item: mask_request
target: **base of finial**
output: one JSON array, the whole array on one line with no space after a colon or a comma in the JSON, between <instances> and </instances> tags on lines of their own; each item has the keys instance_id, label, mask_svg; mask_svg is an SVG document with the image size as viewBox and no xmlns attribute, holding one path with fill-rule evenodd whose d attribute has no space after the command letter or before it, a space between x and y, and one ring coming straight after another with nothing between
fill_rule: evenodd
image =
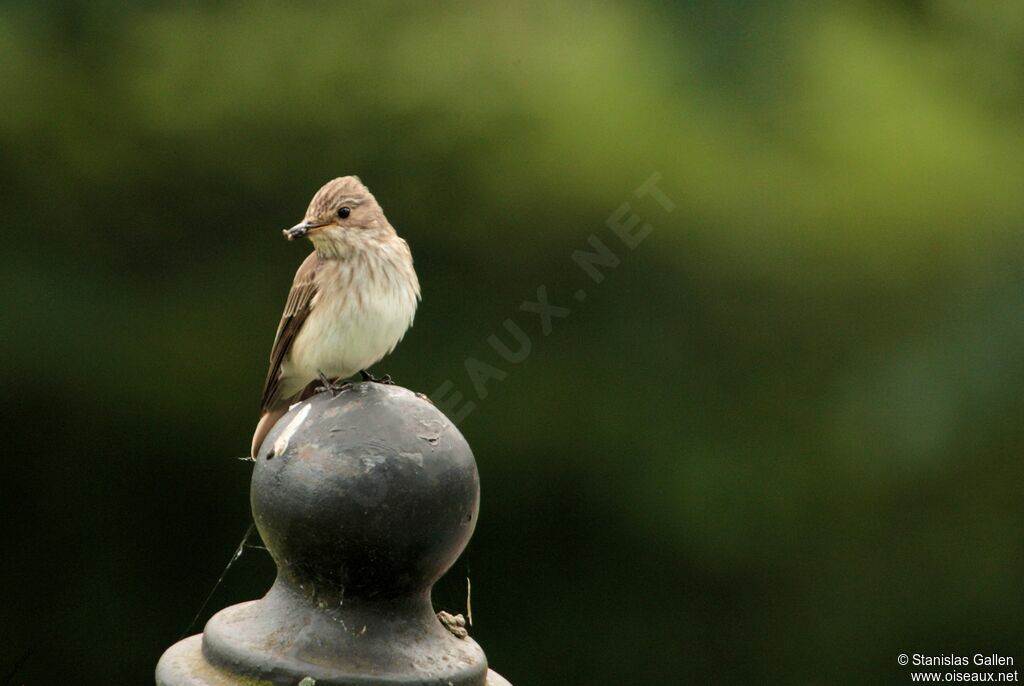
<instances>
[{"instance_id":1,"label":"base of finial","mask_svg":"<svg viewBox=\"0 0 1024 686\"><path fill-rule=\"evenodd\" d=\"M211 664L206 659L202 651L202 634L183 639L169 648L162 656L156 668L156 686L273 686L273 682L256 680L252 678L230 673ZM488 670L485 686L512 686L509 682L492 670Z\"/></svg>"}]
</instances>

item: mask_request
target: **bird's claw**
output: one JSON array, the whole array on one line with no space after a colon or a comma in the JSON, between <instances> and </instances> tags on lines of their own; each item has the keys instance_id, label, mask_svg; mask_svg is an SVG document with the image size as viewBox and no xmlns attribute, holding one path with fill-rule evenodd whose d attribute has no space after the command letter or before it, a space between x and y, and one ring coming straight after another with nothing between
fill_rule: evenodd
<instances>
[{"instance_id":1,"label":"bird's claw","mask_svg":"<svg viewBox=\"0 0 1024 686\"><path fill-rule=\"evenodd\" d=\"M374 376L365 370L361 370L360 373L362 380L387 385L395 385L389 374L386 374L379 378Z\"/></svg>"},{"instance_id":2,"label":"bird's claw","mask_svg":"<svg viewBox=\"0 0 1024 686\"><path fill-rule=\"evenodd\" d=\"M314 393L330 392L333 397L337 396L337 394L351 388L351 383L345 383L339 384L330 380L322 371L318 371L318 378L321 383L321 385L314 387Z\"/></svg>"}]
</instances>

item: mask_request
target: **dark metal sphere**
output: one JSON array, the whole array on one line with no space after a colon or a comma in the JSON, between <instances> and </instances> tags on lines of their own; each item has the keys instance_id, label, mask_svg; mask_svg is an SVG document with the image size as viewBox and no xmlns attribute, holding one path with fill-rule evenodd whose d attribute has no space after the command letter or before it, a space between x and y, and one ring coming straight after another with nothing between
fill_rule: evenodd
<instances>
[{"instance_id":1,"label":"dark metal sphere","mask_svg":"<svg viewBox=\"0 0 1024 686\"><path fill-rule=\"evenodd\" d=\"M393 597L429 589L460 555L475 528L479 504L479 482L473 454L458 429L428 401L401 387L363 382L335 396L322 392L293 410L279 421L259 451L252 480L251 503L256 524L281 573L297 583L315 584L319 588L361 598Z\"/></svg>"}]
</instances>

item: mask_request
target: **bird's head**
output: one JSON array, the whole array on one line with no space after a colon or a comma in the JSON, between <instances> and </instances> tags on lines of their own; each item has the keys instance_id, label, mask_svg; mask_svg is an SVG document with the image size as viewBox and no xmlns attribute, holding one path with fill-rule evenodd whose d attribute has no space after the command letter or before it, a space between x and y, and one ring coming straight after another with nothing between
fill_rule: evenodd
<instances>
[{"instance_id":1,"label":"bird's head","mask_svg":"<svg viewBox=\"0 0 1024 686\"><path fill-rule=\"evenodd\" d=\"M320 188L313 197L302 222L282 232L288 241L307 236L318 250L352 243L360 233L375 233L381 230L392 230L375 198L357 176L347 176L333 179Z\"/></svg>"}]
</instances>

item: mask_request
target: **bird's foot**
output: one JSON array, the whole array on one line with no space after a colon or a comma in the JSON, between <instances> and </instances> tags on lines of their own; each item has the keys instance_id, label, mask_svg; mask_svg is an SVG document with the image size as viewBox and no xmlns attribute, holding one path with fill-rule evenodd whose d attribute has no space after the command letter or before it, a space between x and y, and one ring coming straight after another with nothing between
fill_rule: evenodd
<instances>
[{"instance_id":1,"label":"bird's foot","mask_svg":"<svg viewBox=\"0 0 1024 686\"><path fill-rule=\"evenodd\" d=\"M366 370L361 370L360 374L363 382L368 381L388 385L393 385L394 383L389 374L386 374L379 378L375 377Z\"/></svg>"},{"instance_id":2,"label":"bird's foot","mask_svg":"<svg viewBox=\"0 0 1024 686\"><path fill-rule=\"evenodd\" d=\"M314 393L330 392L333 397L342 392L351 388L351 383L337 383L337 381L331 381L322 371L318 370L318 378L321 384L314 388Z\"/></svg>"},{"instance_id":3,"label":"bird's foot","mask_svg":"<svg viewBox=\"0 0 1024 686\"><path fill-rule=\"evenodd\" d=\"M463 639L468 636L468 632L466 628L466 621L462 614L453 615L445 611L441 611L437 613L438 619L447 630L457 637Z\"/></svg>"}]
</instances>

